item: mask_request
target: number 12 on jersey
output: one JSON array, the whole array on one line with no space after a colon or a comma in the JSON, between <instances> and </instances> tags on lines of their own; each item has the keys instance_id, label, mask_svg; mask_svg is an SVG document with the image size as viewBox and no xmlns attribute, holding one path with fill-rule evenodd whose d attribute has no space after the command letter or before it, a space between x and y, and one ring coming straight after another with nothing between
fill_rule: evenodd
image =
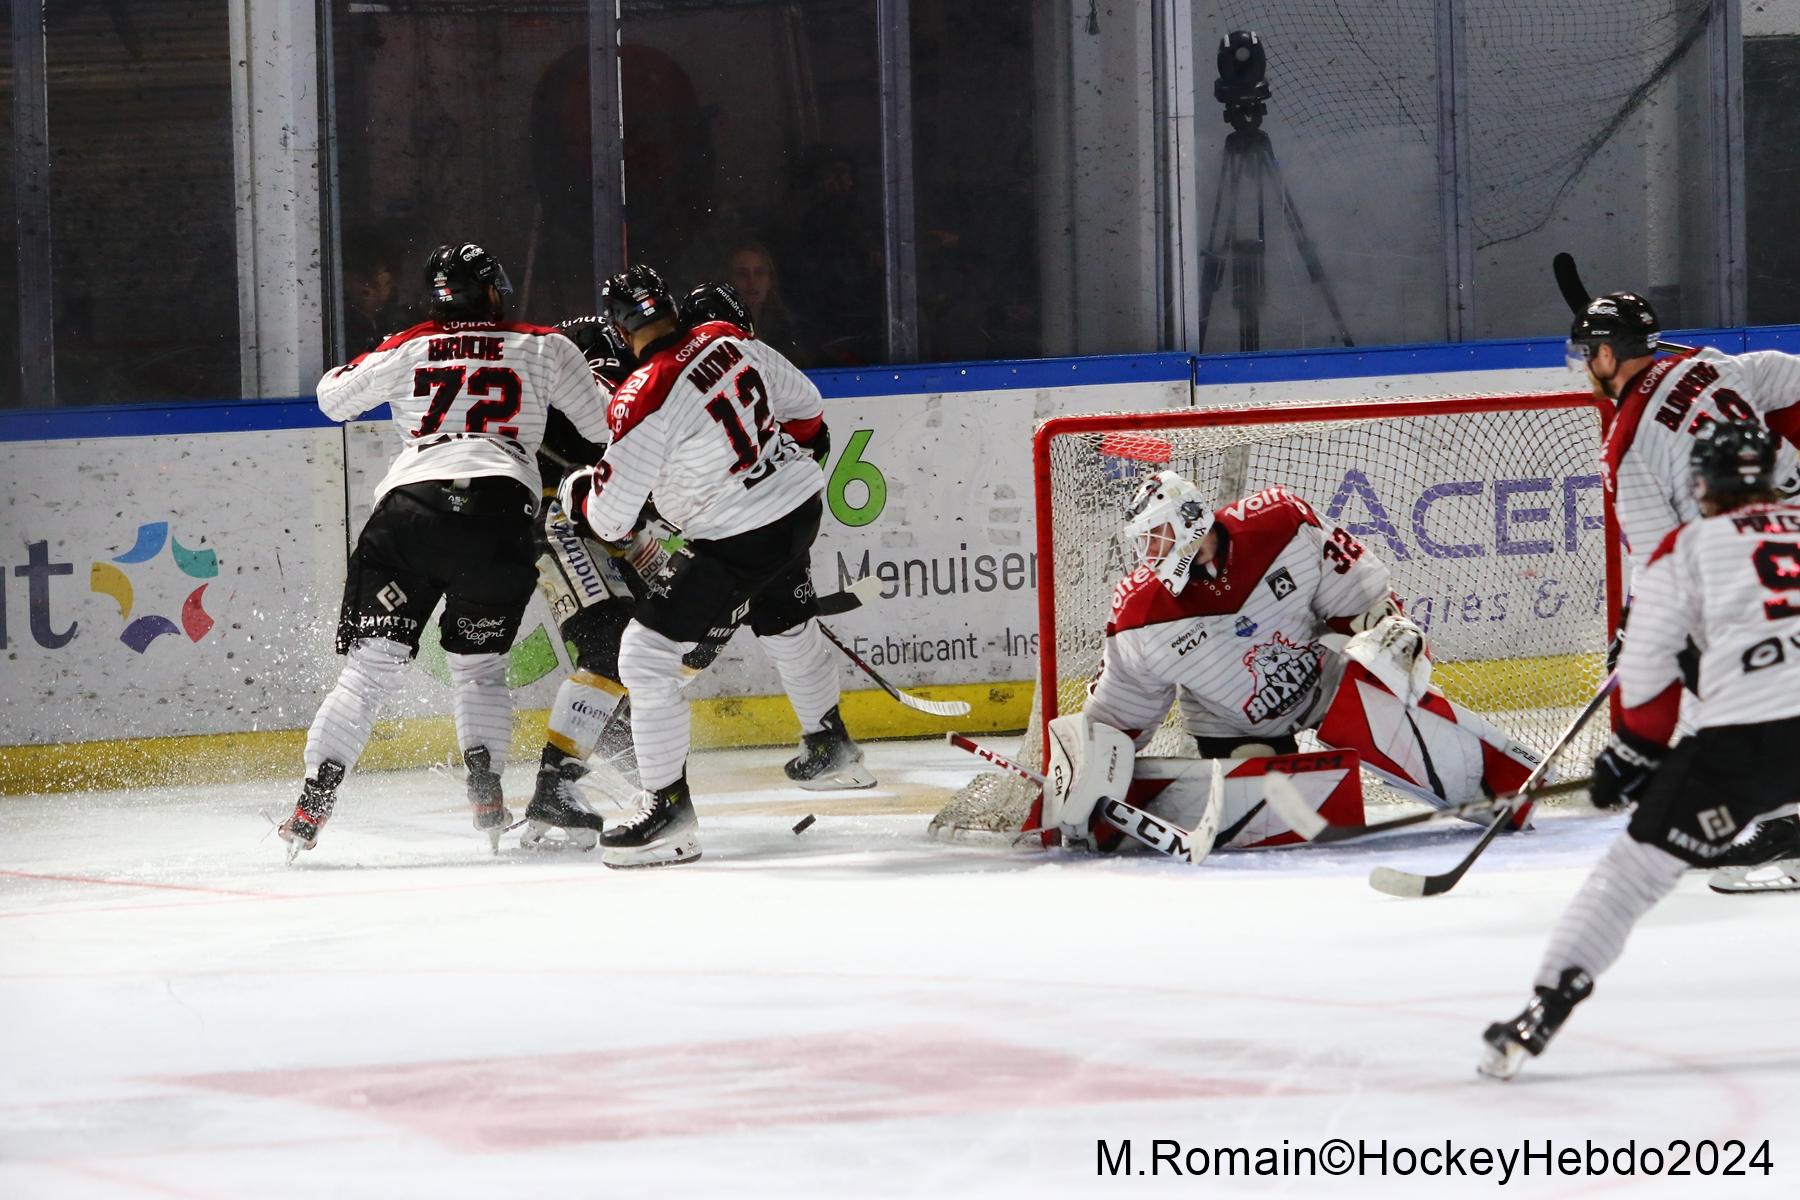
<instances>
[{"instance_id":1,"label":"number 12 on jersey","mask_svg":"<svg viewBox=\"0 0 1800 1200\"><path fill-rule=\"evenodd\" d=\"M733 378L732 384L736 397L736 406L723 390L706 404L705 411L723 428L737 459L730 469L732 475L747 470L758 462L769 442L777 436L778 430L771 412L765 384L754 367L747 367ZM738 412L739 407L749 412L755 436L754 442Z\"/></svg>"}]
</instances>

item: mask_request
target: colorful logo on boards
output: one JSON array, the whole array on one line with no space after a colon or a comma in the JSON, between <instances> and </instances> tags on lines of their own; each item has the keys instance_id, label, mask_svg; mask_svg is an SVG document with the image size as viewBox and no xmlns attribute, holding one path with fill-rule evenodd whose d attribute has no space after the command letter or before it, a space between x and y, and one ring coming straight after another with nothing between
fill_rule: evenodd
<instances>
[{"instance_id":1,"label":"colorful logo on boards","mask_svg":"<svg viewBox=\"0 0 1800 1200\"><path fill-rule=\"evenodd\" d=\"M192 579L211 579L218 575L217 555L213 549L190 550L170 535L168 521L140 524L133 548L107 561L93 561L90 573L90 591L108 596L119 605L120 618L127 621L118 640L141 655L153 640L165 634L185 634L191 642L198 642L212 629L215 620L205 612L202 603L207 584L202 583L187 596L181 607L179 625L165 615L147 614L131 619L136 594L129 575L118 564L129 566L150 562L162 553L165 543L178 570Z\"/></svg>"}]
</instances>

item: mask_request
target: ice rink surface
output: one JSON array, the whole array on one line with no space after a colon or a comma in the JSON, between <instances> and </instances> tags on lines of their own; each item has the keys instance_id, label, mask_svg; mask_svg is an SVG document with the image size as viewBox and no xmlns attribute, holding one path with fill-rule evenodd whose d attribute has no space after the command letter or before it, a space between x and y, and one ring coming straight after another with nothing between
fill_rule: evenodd
<instances>
[{"instance_id":1,"label":"ice rink surface","mask_svg":"<svg viewBox=\"0 0 1800 1200\"><path fill-rule=\"evenodd\" d=\"M946 846L925 837L927 816L976 766L938 742L872 745L875 792L804 794L781 785L778 750L706 754L694 768L705 858L691 867L606 871L593 856L490 855L468 825L458 778L428 771L353 777L318 846L290 870L260 810L285 815L293 783L0 799L0 1196L225 1198L1008 1195L1792 1195L1800 1172L1800 895L1714 896L1696 872L1649 918L1547 1055L1506 1086L1474 1076L1480 1029L1521 1007L1549 927L1620 820L1583 813L1547 817L1533 834L1501 840L1449 896L1399 901L1366 886L1372 865L1443 870L1473 842L1473 827L1432 828L1332 849L1221 853L1205 864ZM1174 1177L1170 1164L1211 1168L1217 1150L1322 1148L1332 1137L1414 1151L1543 1148L1769 1140L1773 1171L1730 1179L1548 1176L1541 1161L1469 1176ZM1130 1175L1099 1178L1097 1140L1132 1141ZM1154 1138L1179 1143L1184 1158L1153 1163ZM513 769L508 792L528 791L528 771Z\"/></svg>"}]
</instances>

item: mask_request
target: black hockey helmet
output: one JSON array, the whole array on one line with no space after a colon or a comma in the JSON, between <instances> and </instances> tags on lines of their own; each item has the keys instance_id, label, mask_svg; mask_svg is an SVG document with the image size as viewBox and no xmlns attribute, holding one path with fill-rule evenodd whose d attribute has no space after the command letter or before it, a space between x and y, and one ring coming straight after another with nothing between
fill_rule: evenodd
<instances>
[{"instance_id":1,"label":"black hockey helmet","mask_svg":"<svg viewBox=\"0 0 1800 1200\"><path fill-rule=\"evenodd\" d=\"M1695 482L1704 486L1705 495L1715 497L1725 495L1774 491L1777 446L1774 436L1761 422L1750 419L1726 419L1707 423L1696 435L1688 458Z\"/></svg>"},{"instance_id":2,"label":"black hockey helmet","mask_svg":"<svg viewBox=\"0 0 1800 1200\"><path fill-rule=\"evenodd\" d=\"M706 282L695 287L683 297L679 304L682 323L689 327L709 321L727 321L754 337L754 324L750 312L735 287L728 282Z\"/></svg>"},{"instance_id":3,"label":"black hockey helmet","mask_svg":"<svg viewBox=\"0 0 1800 1200\"><path fill-rule=\"evenodd\" d=\"M558 322L557 329L575 343L589 363L595 374L616 388L636 368L637 362L629 347L610 321L598 316L581 316Z\"/></svg>"},{"instance_id":4,"label":"black hockey helmet","mask_svg":"<svg viewBox=\"0 0 1800 1200\"><path fill-rule=\"evenodd\" d=\"M621 332L628 334L664 319L680 320L680 314L668 288L658 272L648 266L637 264L605 280L601 288L602 311Z\"/></svg>"},{"instance_id":5,"label":"black hockey helmet","mask_svg":"<svg viewBox=\"0 0 1800 1200\"><path fill-rule=\"evenodd\" d=\"M440 245L427 259L424 276L429 308L433 316L454 319L498 319L502 305L491 299L488 290L492 286L502 297L512 293L512 286L501 263L480 245L470 242L457 245Z\"/></svg>"},{"instance_id":6,"label":"black hockey helmet","mask_svg":"<svg viewBox=\"0 0 1800 1200\"><path fill-rule=\"evenodd\" d=\"M1592 298L1573 322L1569 337L1571 351L1580 346L1588 356L1599 345L1612 345L1616 358L1622 361L1654 353L1657 348L1660 325L1654 309L1646 299L1631 292L1614 292Z\"/></svg>"}]
</instances>

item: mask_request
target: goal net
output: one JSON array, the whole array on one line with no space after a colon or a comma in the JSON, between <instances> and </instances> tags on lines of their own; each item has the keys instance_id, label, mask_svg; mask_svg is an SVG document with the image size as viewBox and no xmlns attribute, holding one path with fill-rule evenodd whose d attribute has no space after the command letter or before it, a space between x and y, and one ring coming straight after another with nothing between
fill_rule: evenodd
<instances>
[{"instance_id":1,"label":"goal net","mask_svg":"<svg viewBox=\"0 0 1800 1200\"><path fill-rule=\"evenodd\" d=\"M1040 678L1020 761L1042 767L1044 720L1080 709L1101 656L1113 588L1135 565L1135 551L1120 535L1125 505L1146 473L1168 467L1190 477L1222 505L1278 483L1308 500L1323 522L1343 527L1392 568L1394 591L1429 638L1436 686L1527 744L1545 750L1598 688L1621 593L1617 530L1598 467L1609 406L1586 394L1410 398L1065 417L1041 424L1033 441L1039 560ZM950 840L1036 828L1036 788L1010 776L987 774L962 789L932 822L932 834ZM1172 713L1146 751L1160 756L1196 753ZM1596 752L1606 730L1596 721L1566 753L1565 764Z\"/></svg>"}]
</instances>

